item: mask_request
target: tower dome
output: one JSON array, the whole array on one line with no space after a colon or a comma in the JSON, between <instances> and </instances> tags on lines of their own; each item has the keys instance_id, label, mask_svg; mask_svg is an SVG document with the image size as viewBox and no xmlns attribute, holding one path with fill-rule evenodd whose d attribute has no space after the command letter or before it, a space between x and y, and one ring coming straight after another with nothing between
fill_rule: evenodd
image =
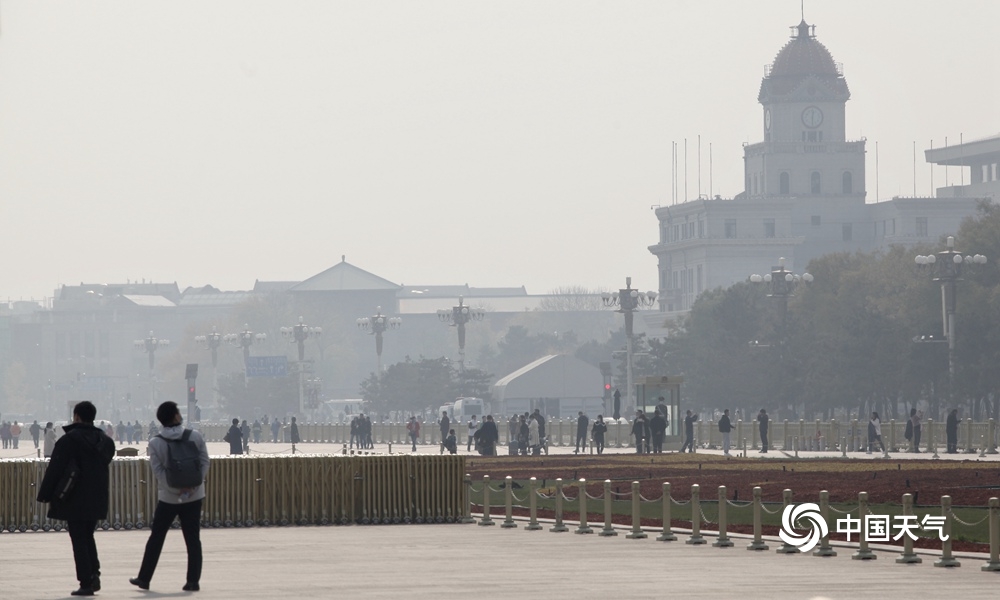
<instances>
[{"instance_id":1,"label":"tower dome","mask_svg":"<svg viewBox=\"0 0 1000 600\"><path fill-rule=\"evenodd\" d=\"M761 102L768 98L789 94L807 78L814 78L824 85L829 93L846 100L849 96L849 91L840 66L833 58L829 50L815 38L815 27L802 20L797 26L792 27L793 33L792 37L779 51L772 64L765 67L765 76L762 82L759 98Z\"/></svg>"}]
</instances>

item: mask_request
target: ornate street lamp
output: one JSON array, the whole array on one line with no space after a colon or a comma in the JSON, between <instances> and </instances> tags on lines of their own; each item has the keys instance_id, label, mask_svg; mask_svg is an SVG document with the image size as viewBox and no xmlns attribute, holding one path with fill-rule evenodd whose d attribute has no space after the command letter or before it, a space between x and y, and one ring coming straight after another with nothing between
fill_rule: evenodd
<instances>
[{"instance_id":1,"label":"ornate street lamp","mask_svg":"<svg viewBox=\"0 0 1000 600\"><path fill-rule=\"evenodd\" d=\"M238 333L225 334L221 337L223 341L234 346L243 348L244 363L245 365L250 356L250 347L256 343L258 344L266 341L267 337L266 333L255 333L250 330L248 324L244 324L244 330ZM213 350L213 365L216 358Z\"/></svg>"},{"instance_id":2,"label":"ornate street lamp","mask_svg":"<svg viewBox=\"0 0 1000 600\"><path fill-rule=\"evenodd\" d=\"M398 329L401 325L402 319L399 317L387 317L381 313L381 308L379 305L374 316L358 318L356 322L360 329L370 334L375 336L377 359L377 373L381 375L382 369L381 360L383 345L383 333L390 329Z\"/></svg>"},{"instance_id":3,"label":"ornate street lamp","mask_svg":"<svg viewBox=\"0 0 1000 600\"><path fill-rule=\"evenodd\" d=\"M464 371L465 347L465 324L471 321L482 321L485 317L485 309L481 308L473 308L465 305L463 297L459 295L459 300L458 304L450 309L439 309L436 314L441 322L457 328L460 357L460 366Z\"/></svg>"},{"instance_id":4,"label":"ornate street lamp","mask_svg":"<svg viewBox=\"0 0 1000 600\"><path fill-rule=\"evenodd\" d=\"M768 297L774 298L778 303L780 314L780 320L779 345L783 345L786 339L787 329L787 317L788 299L794 295L794 290L802 283L808 284L814 281L814 277L807 272L800 275L794 273L785 267L785 257L779 257L778 265L772 268L771 272L764 275L755 274L749 275L749 282L756 284L767 284L769 288Z\"/></svg>"},{"instance_id":5,"label":"ornate street lamp","mask_svg":"<svg viewBox=\"0 0 1000 600\"><path fill-rule=\"evenodd\" d=\"M946 242L947 249L931 255L916 255L915 262L919 268L932 270L933 280L940 282L942 293L942 311L943 335L948 344L949 394L954 397L954 387L956 334L955 322L957 282L961 280L962 271L965 265L979 265L987 263L987 257L980 254L962 256L961 252L954 250L954 236L948 236Z\"/></svg>"},{"instance_id":6,"label":"ornate street lamp","mask_svg":"<svg viewBox=\"0 0 1000 600\"><path fill-rule=\"evenodd\" d=\"M631 277L626 277L626 287L616 292L602 292L602 301L605 306L611 308L617 307L617 312L623 313L625 318L626 346L627 409L631 411L635 410L633 376L633 332L634 312L642 308L652 307L658 294L654 291L642 292L631 288Z\"/></svg>"},{"instance_id":7,"label":"ornate street lamp","mask_svg":"<svg viewBox=\"0 0 1000 600\"><path fill-rule=\"evenodd\" d=\"M150 405L156 407L156 396L155 375L154 371L155 363L155 354L157 349L171 345L168 339L161 339L154 336L152 331L150 331L148 337L143 339L138 339L134 341L135 348L146 352L148 356L150 387Z\"/></svg>"},{"instance_id":8,"label":"ornate street lamp","mask_svg":"<svg viewBox=\"0 0 1000 600\"><path fill-rule=\"evenodd\" d=\"M280 331L283 337L291 343L296 343L298 352L299 396L299 411L302 412L306 409L305 402L305 341L310 338L318 338L322 333L321 327L312 327L308 326L304 323L304 319L300 316L299 321L296 325L289 327L281 327Z\"/></svg>"},{"instance_id":9,"label":"ornate street lamp","mask_svg":"<svg viewBox=\"0 0 1000 600\"><path fill-rule=\"evenodd\" d=\"M213 398L217 407L218 405L218 378L217 367L218 349L222 343L224 336L218 332L215 326L213 326L211 332L205 335L194 336L195 342L202 345L211 351L213 374Z\"/></svg>"},{"instance_id":10,"label":"ornate street lamp","mask_svg":"<svg viewBox=\"0 0 1000 600\"><path fill-rule=\"evenodd\" d=\"M300 315L299 321L296 325L289 327L281 327L280 331L283 337L291 343L296 343L298 350L298 360L301 362L305 360L305 348L304 344L307 339L312 338L318 338L322 333L321 327L312 327L308 326L304 323L304 319Z\"/></svg>"}]
</instances>

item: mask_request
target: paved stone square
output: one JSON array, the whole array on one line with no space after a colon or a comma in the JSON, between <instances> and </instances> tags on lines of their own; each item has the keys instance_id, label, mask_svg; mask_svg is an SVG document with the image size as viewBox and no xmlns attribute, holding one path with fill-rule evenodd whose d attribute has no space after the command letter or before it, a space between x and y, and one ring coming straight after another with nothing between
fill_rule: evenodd
<instances>
[{"instance_id":1,"label":"paved stone square","mask_svg":"<svg viewBox=\"0 0 1000 600\"><path fill-rule=\"evenodd\" d=\"M449 597L511 598L776 598L886 599L897 598L997 598L1000 574L979 571L983 560L963 559L963 566L953 569L932 567L934 556L925 556L921 565L897 565L892 553L880 553L877 561L852 561L849 549L841 548L837 557L823 559L807 555L778 555L774 551L746 552L746 539L736 539L736 547L724 549L673 542L656 542L655 533L645 540L628 540L623 529L616 537L525 530L522 521L516 529L470 525L424 525L210 529L202 531L205 561L200 598L238 599L269 598L378 598L437 599ZM70 544L66 533L0 534L0 595L6 600L66 598L75 585ZM107 598L155 598L193 595L182 591L186 557L180 530L170 531L150 592L143 592L126 583L137 572L148 531L97 532L97 541L102 561L104 589L97 595Z\"/></svg>"}]
</instances>

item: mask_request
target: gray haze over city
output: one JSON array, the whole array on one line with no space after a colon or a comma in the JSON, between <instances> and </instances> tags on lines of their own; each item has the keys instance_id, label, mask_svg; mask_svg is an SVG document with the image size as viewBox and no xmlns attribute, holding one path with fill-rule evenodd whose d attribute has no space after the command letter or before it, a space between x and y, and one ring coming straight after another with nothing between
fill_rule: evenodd
<instances>
[{"instance_id":1,"label":"gray haze over city","mask_svg":"<svg viewBox=\"0 0 1000 600\"><path fill-rule=\"evenodd\" d=\"M83 3L1 0L0 13L0 298L12 300L49 297L59 285L148 280L249 290L256 280L303 280L341 259L398 283L521 286L538 295L563 286L616 289L629 274L638 287L656 289L656 260L646 247L657 242L657 220L650 208L710 194L730 198L743 190L742 145L763 139L762 110L756 100L764 65L771 62L801 18L798 0L655 2L448 2L104 1ZM867 138L868 203L898 195L932 195L931 174L922 150L1000 132L997 110L1000 2L827 0L805 2L804 17L843 67L853 95L848 105L847 139ZM959 182L960 170L936 167L933 186ZM678 178L672 181L673 143L678 144Z\"/></svg>"}]
</instances>

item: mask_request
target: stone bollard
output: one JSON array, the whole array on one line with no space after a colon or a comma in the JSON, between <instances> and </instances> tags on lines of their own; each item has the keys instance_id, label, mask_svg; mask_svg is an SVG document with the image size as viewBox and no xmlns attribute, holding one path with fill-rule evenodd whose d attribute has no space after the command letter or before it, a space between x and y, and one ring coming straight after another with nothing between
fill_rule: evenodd
<instances>
[{"instance_id":1,"label":"stone bollard","mask_svg":"<svg viewBox=\"0 0 1000 600\"><path fill-rule=\"evenodd\" d=\"M568 527L563 522L563 480L557 477L556 482L555 515L555 525L548 530L551 532L564 532L568 531Z\"/></svg>"},{"instance_id":2,"label":"stone bollard","mask_svg":"<svg viewBox=\"0 0 1000 600\"><path fill-rule=\"evenodd\" d=\"M345 444L343 444L342 449L342 454L346 456L348 454L347 445Z\"/></svg>"},{"instance_id":3,"label":"stone bollard","mask_svg":"<svg viewBox=\"0 0 1000 600\"><path fill-rule=\"evenodd\" d=\"M464 479L464 483L468 500L465 504L465 508L464 513L460 521L460 523L466 524L475 522L471 515L472 494L471 487L472 485L471 474L465 474Z\"/></svg>"},{"instance_id":4,"label":"stone bollard","mask_svg":"<svg viewBox=\"0 0 1000 600\"><path fill-rule=\"evenodd\" d=\"M797 436L793 436L793 443L795 450L795 458L799 458L799 439L801 439Z\"/></svg>"},{"instance_id":5,"label":"stone bollard","mask_svg":"<svg viewBox=\"0 0 1000 600\"><path fill-rule=\"evenodd\" d=\"M746 437L742 438L742 457L746 458L747 456L747 442Z\"/></svg>"},{"instance_id":6,"label":"stone bollard","mask_svg":"<svg viewBox=\"0 0 1000 600\"><path fill-rule=\"evenodd\" d=\"M752 542L747 545L747 550L754 550L758 551L765 550L769 548L762 540L761 503L761 489L758 485L753 488L753 533L754 537Z\"/></svg>"},{"instance_id":7,"label":"stone bollard","mask_svg":"<svg viewBox=\"0 0 1000 600\"><path fill-rule=\"evenodd\" d=\"M847 444L846 437L841 437L842 458L846 458L847 456Z\"/></svg>"},{"instance_id":8,"label":"stone bollard","mask_svg":"<svg viewBox=\"0 0 1000 600\"><path fill-rule=\"evenodd\" d=\"M483 515L479 523L480 526L491 526L496 524L490 517L490 479L489 475L483 475Z\"/></svg>"},{"instance_id":9,"label":"stone bollard","mask_svg":"<svg viewBox=\"0 0 1000 600\"><path fill-rule=\"evenodd\" d=\"M592 528L588 526L587 517L587 504L586 479L580 477L579 482L578 492L579 514L579 526L574 532L578 534L588 534L593 533Z\"/></svg>"},{"instance_id":10,"label":"stone bollard","mask_svg":"<svg viewBox=\"0 0 1000 600\"><path fill-rule=\"evenodd\" d=\"M727 501L726 486L723 485L718 487L718 516L719 534L716 542L712 544L715 547L730 547L734 546L734 542L727 536L727 522L726 511Z\"/></svg>"},{"instance_id":11,"label":"stone bollard","mask_svg":"<svg viewBox=\"0 0 1000 600\"><path fill-rule=\"evenodd\" d=\"M800 551L797 546L793 546L787 542L783 541L782 545L777 548L776 553L788 554L799 553ZM792 504L792 491L789 489L783 489L783 515L786 508Z\"/></svg>"},{"instance_id":12,"label":"stone bollard","mask_svg":"<svg viewBox=\"0 0 1000 600\"><path fill-rule=\"evenodd\" d=\"M612 525L612 505L611 482L608 478L604 482L604 526L603 530L599 532L599 536L616 536L619 534L614 529Z\"/></svg>"},{"instance_id":13,"label":"stone bollard","mask_svg":"<svg viewBox=\"0 0 1000 600\"><path fill-rule=\"evenodd\" d=\"M986 456L986 451L985 434L981 436L981 440L979 457L981 458L985 458Z\"/></svg>"},{"instance_id":14,"label":"stone bollard","mask_svg":"<svg viewBox=\"0 0 1000 600\"><path fill-rule=\"evenodd\" d=\"M821 537L819 547L812 552L813 556L824 557L829 557L836 556L837 552L833 549L829 542L829 533L827 529L827 533ZM825 523L829 523L829 492L825 490L820 490L820 502L819 504L821 517Z\"/></svg>"},{"instance_id":15,"label":"stone bollard","mask_svg":"<svg viewBox=\"0 0 1000 600\"><path fill-rule=\"evenodd\" d=\"M886 449L891 448L894 452L896 451L895 438L895 420L891 419L889 423L889 437L888 435L889 443ZM888 455L888 449L887 452Z\"/></svg>"},{"instance_id":16,"label":"stone bollard","mask_svg":"<svg viewBox=\"0 0 1000 600\"><path fill-rule=\"evenodd\" d=\"M934 562L934 566L939 567L958 567L962 564L952 556L952 516L951 498L948 494L941 497L941 512L944 519L944 523L941 530L942 546L942 554L940 559Z\"/></svg>"},{"instance_id":17,"label":"stone bollard","mask_svg":"<svg viewBox=\"0 0 1000 600\"><path fill-rule=\"evenodd\" d=\"M647 534L641 529L641 502L640 485L638 481L632 481L632 531L626 537L629 539L643 539L647 538Z\"/></svg>"},{"instance_id":18,"label":"stone bollard","mask_svg":"<svg viewBox=\"0 0 1000 600\"><path fill-rule=\"evenodd\" d=\"M851 556L853 560L875 560L877 557L869 548L865 523L865 519L868 514L868 492L859 492L859 500L858 517L862 524L861 531L859 535L859 547L857 552Z\"/></svg>"},{"instance_id":19,"label":"stone bollard","mask_svg":"<svg viewBox=\"0 0 1000 600\"><path fill-rule=\"evenodd\" d=\"M690 501L692 533L688 540L684 543L694 545L699 545L707 543L700 531L701 516L700 501L700 486L697 484L693 484L691 490L691 496Z\"/></svg>"},{"instance_id":20,"label":"stone bollard","mask_svg":"<svg viewBox=\"0 0 1000 600\"><path fill-rule=\"evenodd\" d=\"M501 524L501 528L516 528L517 526L513 519L512 511L513 497L513 483L512 476L507 476L505 479L505 519Z\"/></svg>"},{"instance_id":21,"label":"stone bollard","mask_svg":"<svg viewBox=\"0 0 1000 600\"><path fill-rule=\"evenodd\" d=\"M671 524L671 504L672 500L670 496L670 488L671 486L669 482L662 483L662 500L663 506L662 527L662 531L661 535L657 537L657 541L676 541L676 535L672 533Z\"/></svg>"},{"instance_id":22,"label":"stone bollard","mask_svg":"<svg viewBox=\"0 0 1000 600\"><path fill-rule=\"evenodd\" d=\"M996 430L996 424L994 419L990 418L988 421L988 440L987 444L988 448L987 453L992 455L998 453L996 442L997 437Z\"/></svg>"},{"instance_id":23,"label":"stone bollard","mask_svg":"<svg viewBox=\"0 0 1000 600\"><path fill-rule=\"evenodd\" d=\"M981 571L1000 571L1000 499L994 497L989 499L989 522L990 556L989 562L981 567Z\"/></svg>"},{"instance_id":24,"label":"stone bollard","mask_svg":"<svg viewBox=\"0 0 1000 600\"><path fill-rule=\"evenodd\" d=\"M529 481L529 498L530 516L529 523L524 530L530 531L542 529L542 526L537 522L537 480L535 477L531 477Z\"/></svg>"},{"instance_id":25,"label":"stone bollard","mask_svg":"<svg viewBox=\"0 0 1000 600\"><path fill-rule=\"evenodd\" d=\"M908 534L904 533L903 536L904 545L902 554L894 562L901 564L918 564L923 561L913 550L914 545L913 540ZM902 514L904 523L909 520L904 517L913 516L913 498L912 494L907 493L902 495ZM915 516L911 521L916 522Z\"/></svg>"}]
</instances>

